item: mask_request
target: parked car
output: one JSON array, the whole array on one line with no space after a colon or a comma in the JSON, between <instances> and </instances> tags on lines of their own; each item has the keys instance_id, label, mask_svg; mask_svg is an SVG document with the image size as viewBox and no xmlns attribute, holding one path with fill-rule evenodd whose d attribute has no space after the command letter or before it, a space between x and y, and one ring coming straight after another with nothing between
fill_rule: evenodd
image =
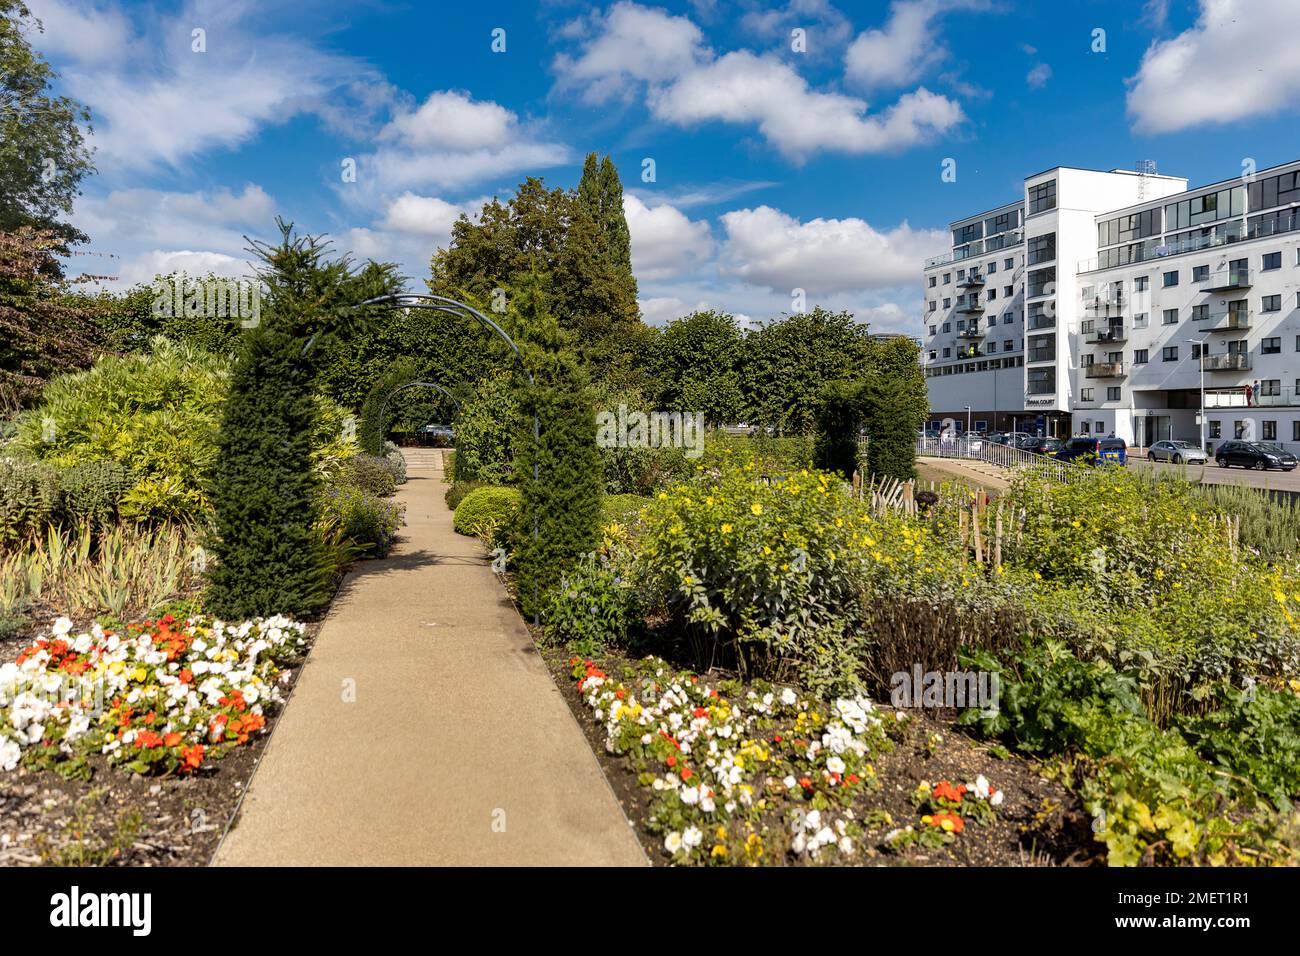
<instances>
[{"instance_id":1,"label":"parked car","mask_svg":"<svg viewBox=\"0 0 1300 956\"><path fill-rule=\"evenodd\" d=\"M1033 435L1026 433L1014 433L1009 443L1013 447L1023 450L1030 450L1030 446L1039 440L1039 436Z\"/></svg>"},{"instance_id":2,"label":"parked car","mask_svg":"<svg viewBox=\"0 0 1300 956\"><path fill-rule=\"evenodd\" d=\"M1058 460L1091 465L1125 465L1127 460L1127 447L1124 440L1116 437L1086 436L1076 436L1065 442L1055 455Z\"/></svg>"},{"instance_id":3,"label":"parked car","mask_svg":"<svg viewBox=\"0 0 1300 956\"><path fill-rule=\"evenodd\" d=\"M1287 472L1296 469L1298 459L1279 445L1271 442L1251 442L1236 440L1229 440L1219 445L1215 452L1215 459L1220 467L1229 467L1235 465L1263 470L1277 468Z\"/></svg>"},{"instance_id":4,"label":"parked car","mask_svg":"<svg viewBox=\"0 0 1300 956\"><path fill-rule=\"evenodd\" d=\"M1028 442L1021 446L1026 451L1045 456L1055 456L1065 443L1060 439L1047 437L1040 437Z\"/></svg>"},{"instance_id":5,"label":"parked car","mask_svg":"<svg viewBox=\"0 0 1300 956\"><path fill-rule=\"evenodd\" d=\"M454 440L453 427L442 424L428 424L418 428L417 433L422 443L426 443L435 447L452 447Z\"/></svg>"},{"instance_id":6,"label":"parked car","mask_svg":"<svg viewBox=\"0 0 1300 956\"><path fill-rule=\"evenodd\" d=\"M1001 445L1006 444L1009 433L1001 431L994 431L986 434L985 439L992 444Z\"/></svg>"},{"instance_id":7,"label":"parked car","mask_svg":"<svg viewBox=\"0 0 1300 956\"><path fill-rule=\"evenodd\" d=\"M1208 461L1208 454L1194 443L1180 440L1162 440L1154 443L1148 450L1148 456L1151 461L1166 461L1174 464L1189 463L1203 463Z\"/></svg>"}]
</instances>

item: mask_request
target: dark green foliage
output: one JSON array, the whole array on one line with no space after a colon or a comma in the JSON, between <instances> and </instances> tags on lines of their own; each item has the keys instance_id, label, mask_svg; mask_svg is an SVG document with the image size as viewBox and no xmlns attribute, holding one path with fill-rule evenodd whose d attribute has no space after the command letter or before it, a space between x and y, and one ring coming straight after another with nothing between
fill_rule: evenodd
<instances>
[{"instance_id":1,"label":"dark green foliage","mask_svg":"<svg viewBox=\"0 0 1300 956\"><path fill-rule=\"evenodd\" d=\"M702 311L671 321L655 339L651 362L657 388L657 400L661 409L703 412L707 424L717 425L734 423L742 419L744 402L741 387L742 336L734 315L715 311Z\"/></svg>"},{"instance_id":2,"label":"dark green foliage","mask_svg":"<svg viewBox=\"0 0 1300 956\"><path fill-rule=\"evenodd\" d=\"M815 426L820 391L826 382L859 377L868 366L870 350L867 327L856 322L850 312L833 313L817 306L812 312L789 315L768 323L745 337L742 358L742 384L750 424L773 428L782 433L809 433Z\"/></svg>"},{"instance_id":3,"label":"dark green foliage","mask_svg":"<svg viewBox=\"0 0 1300 956\"><path fill-rule=\"evenodd\" d=\"M836 472L846 479L850 479L858 466L858 437L863 418L864 386L859 382L830 382L822 390L818 411L817 436L814 452L814 463L819 469Z\"/></svg>"},{"instance_id":4,"label":"dark green foliage","mask_svg":"<svg viewBox=\"0 0 1300 956\"><path fill-rule=\"evenodd\" d=\"M389 552L404 521L404 505L387 500L350 481L345 480L325 489L321 502L325 527L337 530L359 554L368 557L382 557Z\"/></svg>"},{"instance_id":5,"label":"dark green foliage","mask_svg":"<svg viewBox=\"0 0 1300 956\"><path fill-rule=\"evenodd\" d=\"M397 483L391 468L385 458L363 454L358 454L346 460L343 465L344 473L342 481L377 497L389 497L395 492Z\"/></svg>"},{"instance_id":6,"label":"dark green foliage","mask_svg":"<svg viewBox=\"0 0 1300 956\"><path fill-rule=\"evenodd\" d=\"M522 493L520 519L516 535L516 560L520 600L526 614L538 614L563 575L593 548L601 513L602 473L599 451L595 442L595 418L587 377L573 353L566 349L564 337L544 303L539 282L529 282L515 298L512 327L518 331L525 362L535 378L534 384L524 389L520 412L526 428L516 441L516 473ZM534 413L539 421L540 443L533 440L531 424Z\"/></svg>"},{"instance_id":7,"label":"dark green foliage","mask_svg":"<svg viewBox=\"0 0 1300 956\"><path fill-rule=\"evenodd\" d=\"M636 622L640 608L636 591L621 569L610 565L593 553L585 555L552 593L542 616L548 641L566 646L573 652L585 655L598 652L609 644L622 645Z\"/></svg>"},{"instance_id":8,"label":"dark green foliage","mask_svg":"<svg viewBox=\"0 0 1300 956\"><path fill-rule=\"evenodd\" d=\"M30 46L29 40L39 36L40 26L22 0L0 0L0 233L27 226L53 230L64 240L85 240L85 236L59 218L70 214L81 180L94 170L82 127L91 120L87 108L65 96L52 96L50 92L58 76ZM45 162L52 158L55 162L52 168Z\"/></svg>"},{"instance_id":9,"label":"dark green foliage","mask_svg":"<svg viewBox=\"0 0 1300 956\"><path fill-rule=\"evenodd\" d=\"M915 477L916 432L925 421L925 404L917 404L917 394L909 388L910 379L900 381L898 375L879 373L869 379L865 389L863 422L868 436L866 455L868 472L872 475L907 480ZM923 403L925 394L923 384L920 392Z\"/></svg>"},{"instance_id":10,"label":"dark green foliage","mask_svg":"<svg viewBox=\"0 0 1300 956\"><path fill-rule=\"evenodd\" d=\"M390 367L375 381L361 406L358 439L361 450L367 454L377 456L382 454L385 440L398 408L394 392L403 386L420 380L419 365L411 358L401 358L394 361Z\"/></svg>"},{"instance_id":11,"label":"dark green foliage","mask_svg":"<svg viewBox=\"0 0 1300 956\"><path fill-rule=\"evenodd\" d=\"M470 491L458 502L453 515L454 528L458 533L491 538L499 530L509 526L520 510L520 492L515 488L499 486L481 486Z\"/></svg>"},{"instance_id":12,"label":"dark green foliage","mask_svg":"<svg viewBox=\"0 0 1300 956\"><path fill-rule=\"evenodd\" d=\"M215 532L211 550L216 560L210 572L209 606L214 613L230 619L272 614L311 615L327 603L333 568L317 524L321 490L311 459L311 442L316 412L310 372L301 358L302 339L265 324L247 337L233 372L218 442L217 466L211 482L211 499L215 509Z\"/></svg>"}]
</instances>

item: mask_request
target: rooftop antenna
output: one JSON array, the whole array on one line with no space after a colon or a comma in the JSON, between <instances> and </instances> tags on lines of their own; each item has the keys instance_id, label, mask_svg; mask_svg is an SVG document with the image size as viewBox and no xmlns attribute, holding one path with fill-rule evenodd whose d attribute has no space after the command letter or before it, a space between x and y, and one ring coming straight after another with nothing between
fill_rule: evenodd
<instances>
[{"instance_id":1,"label":"rooftop antenna","mask_svg":"<svg viewBox=\"0 0 1300 956\"><path fill-rule=\"evenodd\" d=\"M1150 159L1145 159L1137 162L1136 169L1139 178L1138 187L1138 201L1141 202L1147 198L1148 188L1148 177L1156 174L1157 168L1156 160Z\"/></svg>"}]
</instances>

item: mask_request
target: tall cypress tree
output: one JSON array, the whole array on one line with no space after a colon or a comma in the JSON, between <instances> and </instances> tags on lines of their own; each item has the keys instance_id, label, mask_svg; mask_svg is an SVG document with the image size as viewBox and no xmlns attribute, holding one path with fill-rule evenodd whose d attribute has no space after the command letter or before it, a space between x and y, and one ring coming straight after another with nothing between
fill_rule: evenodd
<instances>
[{"instance_id":1,"label":"tall cypress tree","mask_svg":"<svg viewBox=\"0 0 1300 956\"><path fill-rule=\"evenodd\" d=\"M601 257L612 266L632 307L626 314L635 317L636 281L631 269L630 233L623 206L623 188L616 166L608 155L598 162L595 152L587 154L582 175L577 190L577 202L591 218L595 226Z\"/></svg>"}]
</instances>

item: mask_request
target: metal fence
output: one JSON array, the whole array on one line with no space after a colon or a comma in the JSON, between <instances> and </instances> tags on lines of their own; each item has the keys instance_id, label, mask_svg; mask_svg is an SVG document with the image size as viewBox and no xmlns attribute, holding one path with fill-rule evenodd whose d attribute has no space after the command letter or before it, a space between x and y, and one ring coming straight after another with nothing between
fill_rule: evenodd
<instances>
[{"instance_id":1,"label":"metal fence","mask_svg":"<svg viewBox=\"0 0 1300 956\"><path fill-rule=\"evenodd\" d=\"M1067 483L1073 480L1082 473L1079 466L1006 445L998 444L976 437L959 436L949 439L917 438L917 456L979 460L1002 468L1013 469L1027 467L1040 468L1054 480Z\"/></svg>"}]
</instances>

